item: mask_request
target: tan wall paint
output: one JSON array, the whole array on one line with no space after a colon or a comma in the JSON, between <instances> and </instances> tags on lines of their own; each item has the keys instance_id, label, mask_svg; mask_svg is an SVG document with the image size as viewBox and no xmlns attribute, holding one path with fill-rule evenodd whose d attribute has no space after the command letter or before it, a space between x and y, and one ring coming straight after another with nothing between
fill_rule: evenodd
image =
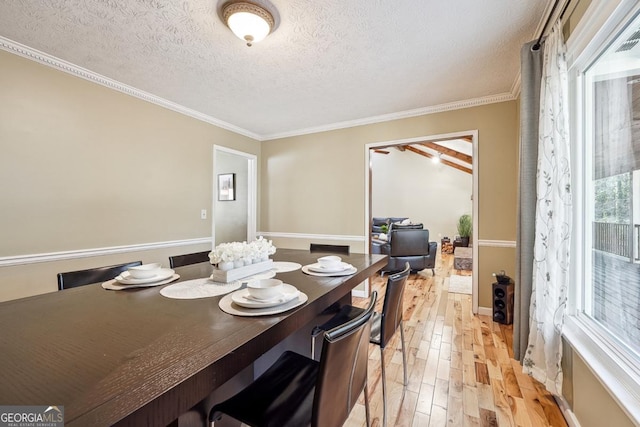
<instances>
[{"instance_id":1,"label":"tan wall paint","mask_svg":"<svg viewBox=\"0 0 640 427\"><path fill-rule=\"evenodd\" d=\"M596 378L593 373L583 360L574 352L572 352L573 404L573 411L580 423L580 427L600 427L604 426L627 427L631 427L635 425Z\"/></svg>"},{"instance_id":2,"label":"tan wall paint","mask_svg":"<svg viewBox=\"0 0 640 427\"><path fill-rule=\"evenodd\" d=\"M0 188L0 257L211 237L211 220L200 220L200 209L211 211L213 186L213 145L218 144L257 155L261 152L259 142L0 50L0 178L3 184ZM52 266L35 265L0 268L0 301L56 290L55 278L48 275L50 271L65 271L66 263ZM108 265L114 257L99 259L84 258L76 267ZM132 254L123 260L144 258L145 254ZM190 248L175 248L174 253L188 252ZM42 269L48 271L46 276L37 272Z\"/></svg>"},{"instance_id":3,"label":"tan wall paint","mask_svg":"<svg viewBox=\"0 0 640 427\"><path fill-rule=\"evenodd\" d=\"M479 133L478 175L479 183L479 239L515 241L518 125L515 100L470 108L345 129L268 141L263 143L261 180L262 186L261 231L358 236L364 239L365 185L364 146L369 143L393 141L424 136L430 136L477 129ZM274 240L277 244L289 247L308 247L308 240L283 238ZM498 251L505 259L498 265L513 265L513 251ZM411 197L411 184L397 195ZM491 297L483 293L479 296L481 301ZM438 209L438 201L433 199L433 209Z\"/></svg>"}]
</instances>

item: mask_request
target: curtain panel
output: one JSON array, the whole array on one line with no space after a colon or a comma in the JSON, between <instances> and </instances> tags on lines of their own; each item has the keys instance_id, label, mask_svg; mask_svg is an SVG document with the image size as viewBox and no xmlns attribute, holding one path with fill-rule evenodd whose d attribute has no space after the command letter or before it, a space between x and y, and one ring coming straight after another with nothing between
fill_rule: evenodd
<instances>
[{"instance_id":1,"label":"curtain panel","mask_svg":"<svg viewBox=\"0 0 640 427\"><path fill-rule=\"evenodd\" d=\"M562 389L562 329L564 322L569 281L569 270L572 221L571 168L568 104L568 77L561 23L557 22L545 42L541 85L537 169L537 198L535 220L535 233L532 293L529 311L529 336L527 349L523 361L524 370L546 386L551 393L560 394Z\"/></svg>"},{"instance_id":2,"label":"curtain panel","mask_svg":"<svg viewBox=\"0 0 640 427\"><path fill-rule=\"evenodd\" d=\"M540 85L542 77L543 42L542 47L537 50L532 49L536 42L535 40L523 45L521 52L521 80L520 113L519 182L517 218L517 235L514 308L513 346L514 358L522 362L527 348L529 332L529 308L531 297L533 269L535 227L536 185L536 175L537 169L540 102Z\"/></svg>"}]
</instances>

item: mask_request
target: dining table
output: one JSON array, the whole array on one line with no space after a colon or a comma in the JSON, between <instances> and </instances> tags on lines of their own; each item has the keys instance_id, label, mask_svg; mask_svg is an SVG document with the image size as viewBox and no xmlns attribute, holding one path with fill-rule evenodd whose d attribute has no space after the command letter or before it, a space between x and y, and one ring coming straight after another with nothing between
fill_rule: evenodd
<instances>
[{"instance_id":1,"label":"dining table","mask_svg":"<svg viewBox=\"0 0 640 427\"><path fill-rule=\"evenodd\" d=\"M105 290L100 283L0 303L0 405L63 405L66 426L165 426L171 424L235 375L252 365L255 360L304 326L312 323L328 307L338 302L350 301L351 291L386 265L387 255L353 253L339 256L358 270L353 275L338 277L322 277L306 274L299 269L277 273L276 278L294 286L308 298L304 304L282 313L263 316L239 316L226 313L218 306L222 296L191 299L173 299L161 295L162 286L121 290ZM315 263L320 254L297 249L279 249L272 257L274 261L297 263L303 266ZM174 268L181 281L210 277L214 268L209 262Z\"/></svg>"}]
</instances>

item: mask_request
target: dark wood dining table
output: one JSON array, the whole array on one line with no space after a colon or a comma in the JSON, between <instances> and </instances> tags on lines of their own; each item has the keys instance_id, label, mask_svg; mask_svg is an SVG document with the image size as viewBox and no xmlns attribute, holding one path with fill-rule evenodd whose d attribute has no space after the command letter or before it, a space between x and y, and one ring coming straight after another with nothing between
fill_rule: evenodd
<instances>
[{"instance_id":1,"label":"dark wood dining table","mask_svg":"<svg viewBox=\"0 0 640 427\"><path fill-rule=\"evenodd\" d=\"M345 277L316 277L305 274L300 270L277 274L277 278L293 285L308 296L308 303L284 313L261 317L237 317L221 311L218 305L220 297L183 300L166 298L159 293L162 286L121 291L106 290L97 284L11 301L0 303L0 405L64 405L66 426L166 426L210 394L215 389L254 362L257 358L318 316L329 305L349 297L352 289L386 265L386 255L351 254L340 256L359 270L354 275ZM272 258L277 261L289 261L305 265L313 263L319 255L302 250L279 249ZM210 276L213 267L207 263L175 268L182 281Z\"/></svg>"}]
</instances>

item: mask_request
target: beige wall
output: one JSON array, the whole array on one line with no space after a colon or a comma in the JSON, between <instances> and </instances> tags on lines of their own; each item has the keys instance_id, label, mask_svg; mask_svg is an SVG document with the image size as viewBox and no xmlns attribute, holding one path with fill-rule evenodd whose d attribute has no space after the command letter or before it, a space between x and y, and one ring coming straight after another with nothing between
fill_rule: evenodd
<instances>
[{"instance_id":1,"label":"beige wall","mask_svg":"<svg viewBox=\"0 0 640 427\"><path fill-rule=\"evenodd\" d=\"M599 427L604 426L627 427L631 427L635 425L615 401L598 380L585 362L579 355L571 350L567 356L571 361L572 401L572 409L579 422L581 427Z\"/></svg>"},{"instance_id":2,"label":"beige wall","mask_svg":"<svg viewBox=\"0 0 640 427\"><path fill-rule=\"evenodd\" d=\"M515 101L504 102L339 130L263 142L261 179L263 187L262 195L261 230L276 233L287 232L291 233L360 236L362 240L351 244L355 251L364 250L365 210L365 144L473 130L479 131L478 159L479 201L479 239L514 241L515 237L518 126ZM506 271L512 266L515 253L514 248L487 252L487 247L480 247L479 254L480 266L486 258ZM288 238L273 238L277 245L288 247L308 247L308 240ZM482 302L491 299L485 292L492 282L491 275L479 278ZM410 197L412 187L408 186L406 194ZM433 207L437 208L439 201L433 200Z\"/></svg>"},{"instance_id":3,"label":"beige wall","mask_svg":"<svg viewBox=\"0 0 640 427\"><path fill-rule=\"evenodd\" d=\"M213 185L213 145L218 144L259 156L260 144L253 140L0 50L0 177L2 184L0 188L0 257L139 244L211 237L211 219L200 220L200 209L207 209L211 214ZM57 290L55 272L110 264L117 258L124 261L135 259L156 260L161 250L120 256L83 258L72 263L43 263L0 268L0 301ZM175 247L170 253L184 253L200 249L202 245L191 247ZM169 263L163 253L161 261Z\"/></svg>"}]
</instances>

